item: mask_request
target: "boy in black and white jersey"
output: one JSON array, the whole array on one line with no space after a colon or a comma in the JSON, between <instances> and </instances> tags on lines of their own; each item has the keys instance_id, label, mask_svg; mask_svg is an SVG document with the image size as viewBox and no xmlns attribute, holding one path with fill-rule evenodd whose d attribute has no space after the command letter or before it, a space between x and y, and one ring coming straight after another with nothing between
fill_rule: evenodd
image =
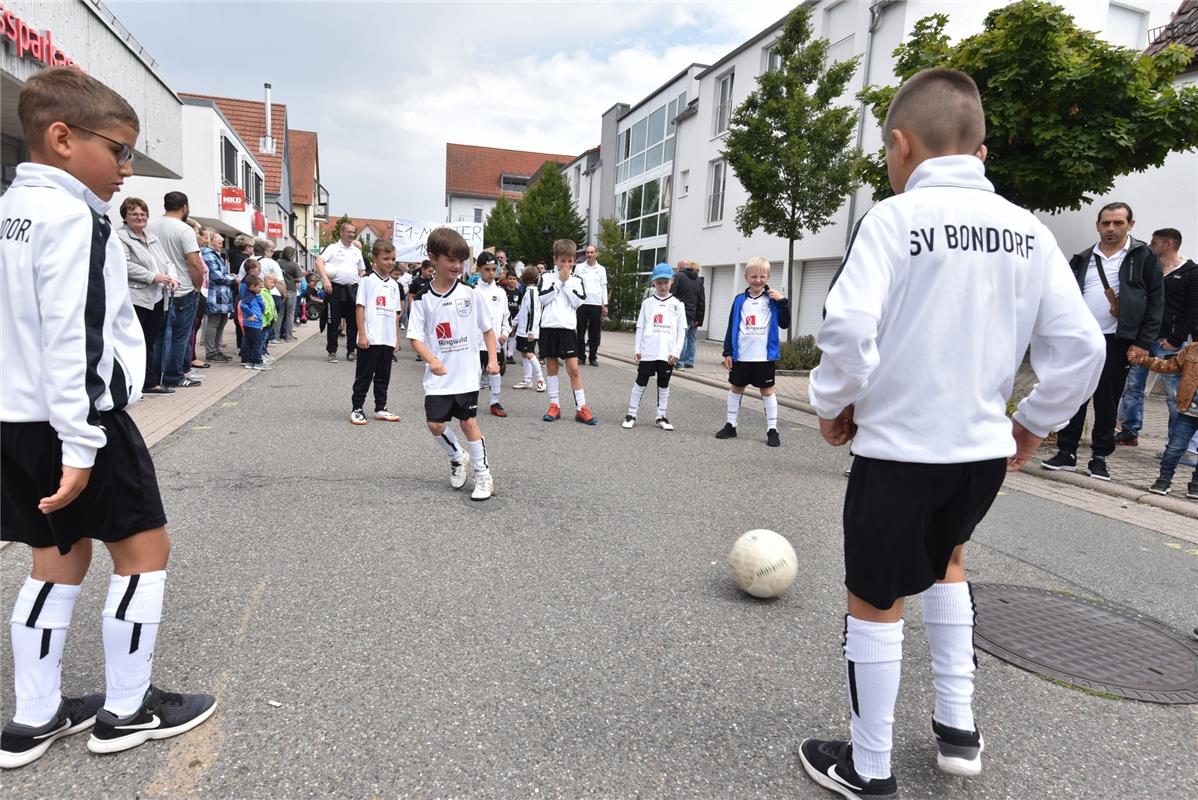
<instances>
[{"instance_id":1,"label":"boy in black and white jersey","mask_svg":"<svg viewBox=\"0 0 1198 800\"><path fill-rule=\"evenodd\" d=\"M0 388L0 538L30 545L33 570L16 595L11 628L15 692L14 716L0 735L0 768L20 767L39 758L55 740L93 727L88 750L109 754L188 731L211 716L217 702L211 695L162 692L149 681L162 609L170 543L154 466L141 435L125 409L140 399L146 366L145 343L130 301L124 253L107 220L108 202L131 171L140 122L133 108L111 89L76 68L48 68L30 78L20 92L17 109L30 155L0 200L0 338L4 375ZM91 560L93 539L105 543L114 565L102 614L107 694L65 698L61 694L61 666L67 632Z\"/></svg>"},{"instance_id":2,"label":"boy in black and white jersey","mask_svg":"<svg viewBox=\"0 0 1198 800\"><path fill-rule=\"evenodd\" d=\"M972 712L974 607L963 564L963 547L992 504L1007 471L1022 467L1049 431L1060 429L1095 388L1104 363L1105 342L1050 231L1031 214L998 196L984 174L985 124L979 92L971 77L953 70L928 69L910 78L894 96L883 130L889 179L897 195L878 203L860 220L826 301L824 321L817 339L823 357L810 382L810 399L819 416L822 436L835 447L853 440L854 461L844 502L844 557L848 605L843 644L850 701L851 741L805 740L799 749L803 766L816 783L851 798L899 796L890 763L893 719L902 657L904 597L920 593L936 698L932 724L940 770L965 777L980 773L983 742ZM1005 413L1016 369L1029 345L1039 382L1010 418Z\"/></svg>"},{"instance_id":3,"label":"boy in black and white jersey","mask_svg":"<svg viewBox=\"0 0 1198 800\"><path fill-rule=\"evenodd\" d=\"M545 359L550 405L542 419L552 422L560 419L560 406L558 376L560 360L564 362L570 380L576 406L576 421L588 425L596 425L598 421L587 406L580 372L576 330L577 324L577 309L586 296L585 287L577 276L572 275L576 246L572 240L556 240L553 247L556 272L548 272L541 276L536 290L542 310L538 322L539 330L534 330L534 336L539 337L541 356Z\"/></svg>"},{"instance_id":4,"label":"boy in black and white jersey","mask_svg":"<svg viewBox=\"0 0 1198 800\"><path fill-rule=\"evenodd\" d=\"M428 255L434 266L434 275L426 291L412 302L407 335L416 353L426 363L424 379L426 420L429 430L451 460L451 488L460 489L466 482L465 462L467 458L447 424L455 417L459 420L475 475L475 486L470 499L482 501L493 495L494 487L484 439L476 417L479 386L478 365L480 343L485 343L488 360L486 370L489 375L499 374L496 341L489 312L477 291L459 281L464 263L470 256L469 246L460 234L448 228L438 228L430 234L427 244Z\"/></svg>"},{"instance_id":5,"label":"boy in black and white jersey","mask_svg":"<svg viewBox=\"0 0 1198 800\"><path fill-rule=\"evenodd\" d=\"M541 274L535 266L526 266L521 276L524 291L514 321L514 326L516 350L522 355L522 380L511 388L516 389L526 389L534 387L537 392L545 392L546 386L540 362L536 354L536 343L540 314L540 303L537 293L537 285Z\"/></svg>"},{"instance_id":6,"label":"boy in black and white jersey","mask_svg":"<svg viewBox=\"0 0 1198 800\"><path fill-rule=\"evenodd\" d=\"M499 417L507 417L507 412L500 403L501 385L501 377L505 372L506 362L505 355L506 345L511 325L507 303L507 294L504 288L497 283L496 278L498 267L493 253L484 251L478 255L477 266L480 279L475 288L484 304L490 317L493 331L497 339L498 358L500 370L498 374L487 374L488 356L485 342L480 342L479 356L484 379L490 394L490 414Z\"/></svg>"},{"instance_id":7,"label":"boy in black and white jersey","mask_svg":"<svg viewBox=\"0 0 1198 800\"><path fill-rule=\"evenodd\" d=\"M667 263L657 265L651 277L652 292L642 303L636 327L634 358L637 364L637 376L633 385L627 414L622 425L623 429L635 426L639 404L650 377L657 376L657 405L655 425L668 432L675 429L666 416L669 393L669 384L673 369L681 354L687 327L685 306L669 292L674 273Z\"/></svg>"},{"instance_id":8,"label":"boy in black and white jersey","mask_svg":"<svg viewBox=\"0 0 1198 800\"><path fill-rule=\"evenodd\" d=\"M379 239L372 246L373 270L359 282L355 304L358 353L351 400L352 408L350 420L354 425L366 425L367 421L363 408L367 391L373 381L375 407L374 418L379 421L398 422L400 417L387 409L387 397L394 353L399 340L404 293L402 285L392 277L395 264L396 250L391 242Z\"/></svg>"}]
</instances>

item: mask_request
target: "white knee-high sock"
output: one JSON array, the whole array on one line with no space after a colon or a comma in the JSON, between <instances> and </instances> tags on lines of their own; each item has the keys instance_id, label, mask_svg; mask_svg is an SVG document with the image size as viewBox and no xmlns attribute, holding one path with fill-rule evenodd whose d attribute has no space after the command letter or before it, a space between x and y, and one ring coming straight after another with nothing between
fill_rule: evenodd
<instances>
[{"instance_id":1,"label":"white knee-high sock","mask_svg":"<svg viewBox=\"0 0 1198 800\"><path fill-rule=\"evenodd\" d=\"M884 779L891 775L890 761L894 708L900 683L903 633L903 622L885 623L868 622L846 615L845 652L851 711L851 732L854 767L860 776L867 779Z\"/></svg>"},{"instance_id":2,"label":"white knee-high sock","mask_svg":"<svg viewBox=\"0 0 1198 800\"><path fill-rule=\"evenodd\" d=\"M458 442L452 430L447 426L441 435L434 435L435 440L447 454L452 462L460 464L466 457Z\"/></svg>"},{"instance_id":3,"label":"white knee-high sock","mask_svg":"<svg viewBox=\"0 0 1198 800\"><path fill-rule=\"evenodd\" d=\"M533 373L534 380L539 381L544 379L544 376L540 362L534 357L529 360Z\"/></svg>"},{"instance_id":4,"label":"white knee-high sock","mask_svg":"<svg viewBox=\"0 0 1198 800\"><path fill-rule=\"evenodd\" d=\"M743 395L735 393L730 390L727 399L727 423L735 427L736 426Z\"/></svg>"},{"instance_id":5,"label":"white knee-high sock","mask_svg":"<svg viewBox=\"0 0 1198 800\"><path fill-rule=\"evenodd\" d=\"M778 409L778 401L775 394L761 396L765 413L767 430L777 429Z\"/></svg>"},{"instance_id":6,"label":"white knee-high sock","mask_svg":"<svg viewBox=\"0 0 1198 800\"><path fill-rule=\"evenodd\" d=\"M487 478L491 476L485 444L485 439L480 439L476 441L467 440L467 444L476 479Z\"/></svg>"},{"instance_id":7,"label":"white knee-high sock","mask_svg":"<svg viewBox=\"0 0 1198 800\"><path fill-rule=\"evenodd\" d=\"M559 377L551 375L547 379L548 391L550 403L555 403L560 404L559 381Z\"/></svg>"},{"instance_id":8,"label":"white knee-high sock","mask_svg":"<svg viewBox=\"0 0 1198 800\"><path fill-rule=\"evenodd\" d=\"M14 721L36 727L51 722L61 703L61 660L75 603L81 591L81 586L45 582L28 577L18 594L11 618L11 635L14 663L15 707Z\"/></svg>"},{"instance_id":9,"label":"white knee-high sock","mask_svg":"<svg viewBox=\"0 0 1198 800\"><path fill-rule=\"evenodd\" d=\"M632 389L627 415L633 416L637 416L639 409L639 405L646 387L640 385L634 382Z\"/></svg>"},{"instance_id":10,"label":"white knee-high sock","mask_svg":"<svg viewBox=\"0 0 1198 800\"><path fill-rule=\"evenodd\" d=\"M125 717L137 711L149 686L157 631L161 620L166 576L163 570L126 576L113 575L102 614L102 630L105 653L105 667L107 687L104 708L118 717Z\"/></svg>"},{"instance_id":11,"label":"white knee-high sock","mask_svg":"<svg viewBox=\"0 0 1198 800\"><path fill-rule=\"evenodd\" d=\"M532 383L532 363L530 359L522 359L522 377L524 383Z\"/></svg>"},{"instance_id":12,"label":"white knee-high sock","mask_svg":"<svg viewBox=\"0 0 1198 800\"><path fill-rule=\"evenodd\" d=\"M657 391L657 417L660 418L666 415L670 390L669 387L659 387Z\"/></svg>"},{"instance_id":13,"label":"white knee-high sock","mask_svg":"<svg viewBox=\"0 0 1198 800\"><path fill-rule=\"evenodd\" d=\"M501 376L497 374L493 375L488 375L489 388L490 392L490 403L493 405L499 403L501 387Z\"/></svg>"},{"instance_id":14,"label":"white knee-high sock","mask_svg":"<svg viewBox=\"0 0 1198 800\"><path fill-rule=\"evenodd\" d=\"M976 664L973 638L974 634L975 612L971 590L967 582L936 583L922 594L924 623L931 656L933 679L936 695L934 719L942 725L972 732L975 724L972 708Z\"/></svg>"},{"instance_id":15,"label":"white knee-high sock","mask_svg":"<svg viewBox=\"0 0 1198 800\"><path fill-rule=\"evenodd\" d=\"M582 388L577 390L573 390L573 395L576 407L580 409L586 404L585 392Z\"/></svg>"}]
</instances>

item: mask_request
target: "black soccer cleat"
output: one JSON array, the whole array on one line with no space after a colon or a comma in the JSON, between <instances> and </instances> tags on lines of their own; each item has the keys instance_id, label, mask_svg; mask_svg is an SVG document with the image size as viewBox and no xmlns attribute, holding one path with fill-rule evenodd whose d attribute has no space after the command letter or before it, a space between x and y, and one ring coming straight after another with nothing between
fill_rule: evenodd
<instances>
[{"instance_id":1,"label":"black soccer cleat","mask_svg":"<svg viewBox=\"0 0 1198 800\"><path fill-rule=\"evenodd\" d=\"M779 447L781 443L778 431L772 428L767 431L767 445L771 447Z\"/></svg>"},{"instance_id":2,"label":"black soccer cleat","mask_svg":"<svg viewBox=\"0 0 1198 800\"><path fill-rule=\"evenodd\" d=\"M982 768L980 756L984 748L984 741L977 729L971 732L942 725L933 718L932 725L937 747L937 765L942 772L958 776L971 777L980 774Z\"/></svg>"},{"instance_id":3,"label":"black soccer cleat","mask_svg":"<svg viewBox=\"0 0 1198 800\"><path fill-rule=\"evenodd\" d=\"M165 739L187 732L206 721L216 710L216 698L206 694L182 694L162 691L151 685L146 694L140 709L127 717L119 718L102 708L97 714L94 727L87 746L91 752L103 754L119 752L136 747L152 739Z\"/></svg>"},{"instance_id":4,"label":"black soccer cleat","mask_svg":"<svg viewBox=\"0 0 1198 800\"><path fill-rule=\"evenodd\" d=\"M888 800L896 800L899 796L897 784L893 776L883 779L868 780L860 777L852 766L851 745L848 741L829 741L806 739L800 745L800 758L806 772L818 784L849 799L866 798Z\"/></svg>"},{"instance_id":5,"label":"black soccer cleat","mask_svg":"<svg viewBox=\"0 0 1198 800\"><path fill-rule=\"evenodd\" d=\"M54 718L42 726L28 726L12 721L7 722L0 734L0 768L9 769L26 765L40 758L54 742L61 738L86 730L93 725L104 700L103 695L93 694L78 698L63 698Z\"/></svg>"},{"instance_id":6,"label":"black soccer cleat","mask_svg":"<svg viewBox=\"0 0 1198 800\"><path fill-rule=\"evenodd\" d=\"M718 439L728 439L737 437L737 431L736 427L730 423L725 423L724 427L719 430L714 436Z\"/></svg>"}]
</instances>

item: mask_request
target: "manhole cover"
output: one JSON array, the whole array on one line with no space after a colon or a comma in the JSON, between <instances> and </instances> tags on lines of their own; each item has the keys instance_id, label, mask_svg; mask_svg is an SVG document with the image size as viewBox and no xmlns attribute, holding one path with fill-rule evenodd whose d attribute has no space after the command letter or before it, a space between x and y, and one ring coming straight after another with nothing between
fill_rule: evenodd
<instances>
[{"instance_id":1,"label":"manhole cover","mask_svg":"<svg viewBox=\"0 0 1198 800\"><path fill-rule=\"evenodd\" d=\"M1180 704L1198 703L1198 645L1156 620L1123 610L1033 588L1012 585L972 584L977 612L976 645L988 653L1025 669L1072 684L1113 695L1155 703Z\"/></svg>"}]
</instances>

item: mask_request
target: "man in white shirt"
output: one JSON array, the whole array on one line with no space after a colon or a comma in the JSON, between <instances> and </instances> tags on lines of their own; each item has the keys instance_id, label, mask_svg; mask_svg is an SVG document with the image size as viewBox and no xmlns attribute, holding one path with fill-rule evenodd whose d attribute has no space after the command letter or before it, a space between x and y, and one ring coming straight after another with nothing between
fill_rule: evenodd
<instances>
[{"instance_id":1,"label":"man in white shirt","mask_svg":"<svg viewBox=\"0 0 1198 800\"><path fill-rule=\"evenodd\" d=\"M1105 481L1111 480L1106 459L1116 448L1115 431L1117 410L1131 361L1146 356L1159 332L1164 306L1163 280L1157 257L1148 245L1129 235L1135 224L1131 208L1126 203L1114 202L1101 208L1096 225L1100 238L1097 244L1071 258L1070 264L1087 306L1098 323L1106 341L1106 358L1098 385L1091 399L1084 402L1067 425L1058 434L1058 453L1040 465L1047 470L1076 471L1076 454L1090 402L1095 407L1091 436L1091 458L1088 465L1089 476Z\"/></svg>"},{"instance_id":2,"label":"man in white shirt","mask_svg":"<svg viewBox=\"0 0 1198 800\"><path fill-rule=\"evenodd\" d=\"M328 316L326 349L329 363L337 363L336 351L341 322L345 319L347 360L352 362L356 356L357 329L356 320L356 306L357 288L360 276L365 273L365 263L360 250L354 246L357 229L350 221L341 225L339 241L329 244L316 259L316 266L325 292Z\"/></svg>"},{"instance_id":3,"label":"man in white shirt","mask_svg":"<svg viewBox=\"0 0 1198 800\"><path fill-rule=\"evenodd\" d=\"M607 315L608 291L608 281L606 269L597 262L597 248L593 245L588 245L585 250L586 262L575 267L574 274L582 280L587 295L578 307L576 335L580 362L586 357L586 363L592 366L597 366L597 352L601 335L602 318Z\"/></svg>"}]
</instances>

